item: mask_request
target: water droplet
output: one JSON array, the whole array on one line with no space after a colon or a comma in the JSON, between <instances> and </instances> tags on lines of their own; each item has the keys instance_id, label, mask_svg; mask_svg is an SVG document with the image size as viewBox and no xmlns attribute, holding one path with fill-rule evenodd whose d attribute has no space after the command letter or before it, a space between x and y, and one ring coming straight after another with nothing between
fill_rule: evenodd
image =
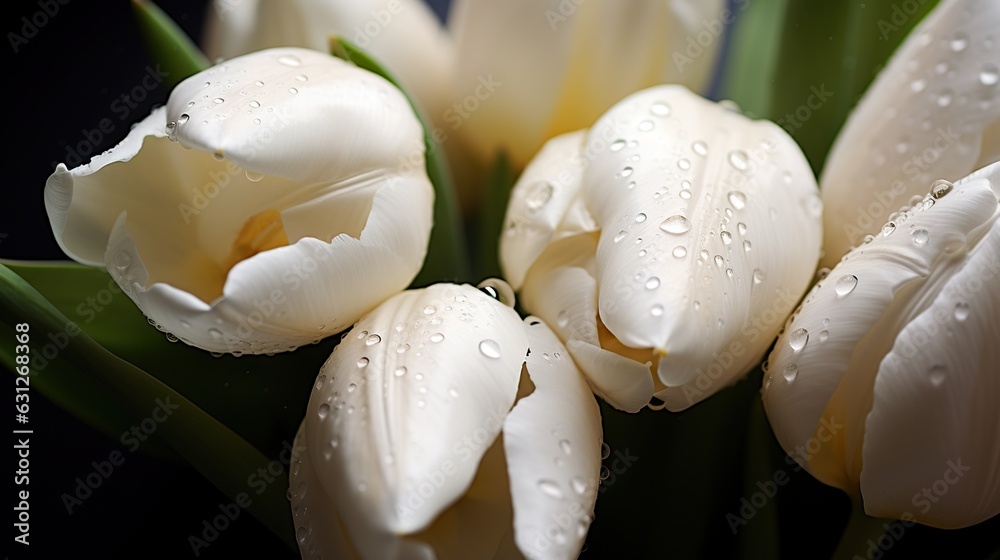
<instances>
[{"instance_id":1,"label":"water droplet","mask_svg":"<svg viewBox=\"0 0 1000 560\"><path fill-rule=\"evenodd\" d=\"M217 161L221 161L225 158L224 157L223 153L220 151L214 151L212 155L213 159Z\"/></svg>"},{"instance_id":2,"label":"water droplet","mask_svg":"<svg viewBox=\"0 0 1000 560\"><path fill-rule=\"evenodd\" d=\"M854 275L849 274L840 276L836 281L834 286L835 292L838 298L845 297L855 289L858 283L858 277Z\"/></svg>"},{"instance_id":3,"label":"water droplet","mask_svg":"<svg viewBox=\"0 0 1000 560\"><path fill-rule=\"evenodd\" d=\"M707 145L704 141L695 141L692 145L692 151L696 154L700 156L706 156L708 152Z\"/></svg>"},{"instance_id":4,"label":"water droplet","mask_svg":"<svg viewBox=\"0 0 1000 560\"><path fill-rule=\"evenodd\" d=\"M672 252L673 256L677 258L682 258L687 255L687 251L686 247L678 245L674 248Z\"/></svg>"},{"instance_id":5,"label":"water droplet","mask_svg":"<svg viewBox=\"0 0 1000 560\"><path fill-rule=\"evenodd\" d=\"M571 486L574 491L579 495L585 495L587 489L587 485L583 478L578 476L574 476L571 480Z\"/></svg>"},{"instance_id":6,"label":"water droplet","mask_svg":"<svg viewBox=\"0 0 1000 560\"><path fill-rule=\"evenodd\" d=\"M743 245L744 251L747 252L751 251L752 248L751 243L749 240L744 240Z\"/></svg>"},{"instance_id":7,"label":"water droplet","mask_svg":"<svg viewBox=\"0 0 1000 560\"><path fill-rule=\"evenodd\" d=\"M681 190L679 194L681 198L687 200L691 198L692 194L690 190L685 188L686 189Z\"/></svg>"},{"instance_id":8,"label":"water droplet","mask_svg":"<svg viewBox=\"0 0 1000 560\"><path fill-rule=\"evenodd\" d=\"M400 366L395 369L394 374L397 377L403 377L407 372L407 368L404 366Z\"/></svg>"},{"instance_id":9,"label":"water droplet","mask_svg":"<svg viewBox=\"0 0 1000 560\"><path fill-rule=\"evenodd\" d=\"M680 170L690 170L691 164L689 160L685 158L680 158L682 159L679 159L677 164Z\"/></svg>"},{"instance_id":10,"label":"water droplet","mask_svg":"<svg viewBox=\"0 0 1000 560\"><path fill-rule=\"evenodd\" d=\"M256 125L260 125L262 121L258 118L255 118L253 121L254 124Z\"/></svg>"},{"instance_id":11,"label":"water droplet","mask_svg":"<svg viewBox=\"0 0 1000 560\"><path fill-rule=\"evenodd\" d=\"M728 199L733 208L737 210L741 210L745 208L747 199L745 194L740 191L731 191L728 195Z\"/></svg>"},{"instance_id":12,"label":"water droplet","mask_svg":"<svg viewBox=\"0 0 1000 560\"><path fill-rule=\"evenodd\" d=\"M737 224L737 229L738 231L741 236L746 234L747 228L746 224L741 222Z\"/></svg>"},{"instance_id":13,"label":"water droplet","mask_svg":"<svg viewBox=\"0 0 1000 560\"><path fill-rule=\"evenodd\" d=\"M740 171L746 171L749 166L749 159L747 154L742 150L733 150L728 155L728 161L734 168Z\"/></svg>"},{"instance_id":14,"label":"water droplet","mask_svg":"<svg viewBox=\"0 0 1000 560\"><path fill-rule=\"evenodd\" d=\"M648 290L653 290L657 289L660 285L660 281L658 277L653 276L648 279L645 284L645 288Z\"/></svg>"},{"instance_id":15,"label":"water droplet","mask_svg":"<svg viewBox=\"0 0 1000 560\"><path fill-rule=\"evenodd\" d=\"M292 94L296 94L298 93L298 89L293 87L288 89L288 92Z\"/></svg>"},{"instance_id":16,"label":"water droplet","mask_svg":"<svg viewBox=\"0 0 1000 560\"><path fill-rule=\"evenodd\" d=\"M637 129L643 132L648 132L654 129L654 123L650 120L645 120L640 122Z\"/></svg>"},{"instance_id":17,"label":"water droplet","mask_svg":"<svg viewBox=\"0 0 1000 560\"><path fill-rule=\"evenodd\" d=\"M369 346L374 345L380 343L382 339L381 338L380 336L376 334L372 334L366 339L365 343Z\"/></svg>"},{"instance_id":18,"label":"water droplet","mask_svg":"<svg viewBox=\"0 0 1000 560\"><path fill-rule=\"evenodd\" d=\"M436 306L432 305L427 305L423 310L424 315L429 315L433 314L437 312L437 310Z\"/></svg>"},{"instance_id":19,"label":"water droplet","mask_svg":"<svg viewBox=\"0 0 1000 560\"><path fill-rule=\"evenodd\" d=\"M927 84L925 79L918 79L911 82L910 87L911 91L918 93L924 90Z\"/></svg>"},{"instance_id":20,"label":"water droplet","mask_svg":"<svg viewBox=\"0 0 1000 560\"><path fill-rule=\"evenodd\" d=\"M894 222L887 222L883 227L881 231L883 237L887 237L893 233L896 229L896 226Z\"/></svg>"},{"instance_id":21,"label":"water droplet","mask_svg":"<svg viewBox=\"0 0 1000 560\"><path fill-rule=\"evenodd\" d=\"M968 317L970 313L970 308L969 303L961 302L957 303L954 309L954 315L957 321L965 321Z\"/></svg>"},{"instance_id":22,"label":"water droplet","mask_svg":"<svg viewBox=\"0 0 1000 560\"><path fill-rule=\"evenodd\" d=\"M355 383L350 383L347 388L347 390L349 393L353 392L357 390L357 384Z\"/></svg>"},{"instance_id":23,"label":"water droplet","mask_svg":"<svg viewBox=\"0 0 1000 560\"><path fill-rule=\"evenodd\" d=\"M554 185L545 181L540 181L533 185L525 198L525 203L529 211L535 212L544 207L551 199L555 189Z\"/></svg>"},{"instance_id":24,"label":"water droplet","mask_svg":"<svg viewBox=\"0 0 1000 560\"><path fill-rule=\"evenodd\" d=\"M724 243L726 245L730 245L732 242L732 238L733 240L732 234L728 231L721 231L720 233L720 237Z\"/></svg>"},{"instance_id":25,"label":"water droplet","mask_svg":"<svg viewBox=\"0 0 1000 560\"><path fill-rule=\"evenodd\" d=\"M249 170L244 170L244 174L247 179L251 182L258 182L262 180L265 176L265 174L261 173L254 172Z\"/></svg>"},{"instance_id":26,"label":"water droplet","mask_svg":"<svg viewBox=\"0 0 1000 560\"><path fill-rule=\"evenodd\" d=\"M214 99L213 102L217 104L221 104L225 102L224 98L219 97Z\"/></svg>"},{"instance_id":27,"label":"water droplet","mask_svg":"<svg viewBox=\"0 0 1000 560\"><path fill-rule=\"evenodd\" d=\"M941 199L953 190L954 186L951 182L943 179L936 180L931 189L931 194L934 199Z\"/></svg>"},{"instance_id":28,"label":"water droplet","mask_svg":"<svg viewBox=\"0 0 1000 560\"><path fill-rule=\"evenodd\" d=\"M644 222L647 218L647 216L643 213L639 213L635 218L635 223L640 223Z\"/></svg>"},{"instance_id":29,"label":"water droplet","mask_svg":"<svg viewBox=\"0 0 1000 560\"><path fill-rule=\"evenodd\" d=\"M803 328L799 328L790 334L788 340L789 345L794 352L798 352L804 349L809 339L809 334L807 330Z\"/></svg>"},{"instance_id":30,"label":"water droplet","mask_svg":"<svg viewBox=\"0 0 1000 560\"><path fill-rule=\"evenodd\" d=\"M941 107L946 107L950 105L953 99L954 94L951 90L945 89L938 95L937 100L937 105Z\"/></svg>"},{"instance_id":31,"label":"water droplet","mask_svg":"<svg viewBox=\"0 0 1000 560\"><path fill-rule=\"evenodd\" d=\"M618 139L611 144L610 149L613 152L617 152L623 149L626 145L626 141L622 139Z\"/></svg>"},{"instance_id":32,"label":"water droplet","mask_svg":"<svg viewBox=\"0 0 1000 560\"><path fill-rule=\"evenodd\" d=\"M479 344L479 349L482 354L488 358L497 359L500 357L500 347L498 343L490 339L484 339Z\"/></svg>"},{"instance_id":33,"label":"water droplet","mask_svg":"<svg viewBox=\"0 0 1000 560\"><path fill-rule=\"evenodd\" d=\"M942 385L946 379L947 370L944 366L938 365L934 365L928 372L928 376L933 386L937 387Z\"/></svg>"},{"instance_id":34,"label":"water droplet","mask_svg":"<svg viewBox=\"0 0 1000 560\"><path fill-rule=\"evenodd\" d=\"M620 175L621 177L625 178L630 176L633 172L634 171L632 167L625 167L622 171Z\"/></svg>"},{"instance_id":35,"label":"water droplet","mask_svg":"<svg viewBox=\"0 0 1000 560\"><path fill-rule=\"evenodd\" d=\"M724 258L720 255L716 255L714 258L715 265L721 268L724 264L725 262Z\"/></svg>"},{"instance_id":36,"label":"water droplet","mask_svg":"<svg viewBox=\"0 0 1000 560\"><path fill-rule=\"evenodd\" d=\"M788 365L784 368L782 373L787 382L789 383L793 382L796 378L798 373L798 366L793 363Z\"/></svg>"},{"instance_id":37,"label":"water droplet","mask_svg":"<svg viewBox=\"0 0 1000 560\"><path fill-rule=\"evenodd\" d=\"M926 229L917 229L912 232L912 236L914 244L921 246L925 245L928 241L929 237L929 233Z\"/></svg>"},{"instance_id":38,"label":"water droplet","mask_svg":"<svg viewBox=\"0 0 1000 560\"><path fill-rule=\"evenodd\" d=\"M603 481L607 480L610 476L610 469L606 466L602 466L599 473L599 477L601 481Z\"/></svg>"},{"instance_id":39,"label":"water droplet","mask_svg":"<svg viewBox=\"0 0 1000 560\"><path fill-rule=\"evenodd\" d=\"M182 125L188 122L190 118L191 117L187 114L185 113L180 115L177 121L177 124Z\"/></svg>"},{"instance_id":40,"label":"water droplet","mask_svg":"<svg viewBox=\"0 0 1000 560\"><path fill-rule=\"evenodd\" d=\"M610 456L611 452L610 446L604 442L601 442L601 460L605 460Z\"/></svg>"},{"instance_id":41,"label":"water droplet","mask_svg":"<svg viewBox=\"0 0 1000 560\"><path fill-rule=\"evenodd\" d=\"M981 69L979 75L979 80L983 85L992 86L1000 82L1000 71L994 63L986 63Z\"/></svg>"},{"instance_id":42,"label":"water droplet","mask_svg":"<svg viewBox=\"0 0 1000 560\"><path fill-rule=\"evenodd\" d=\"M766 276L763 270L759 268L755 268L753 272L753 284L761 284L765 280Z\"/></svg>"},{"instance_id":43,"label":"water droplet","mask_svg":"<svg viewBox=\"0 0 1000 560\"><path fill-rule=\"evenodd\" d=\"M621 242L627 235L627 232L624 230L620 230L616 235L614 238L614 242L617 243Z\"/></svg>"},{"instance_id":44,"label":"water droplet","mask_svg":"<svg viewBox=\"0 0 1000 560\"><path fill-rule=\"evenodd\" d=\"M544 494L554 499L563 499L564 495L557 483L547 479L543 479L538 482L538 489Z\"/></svg>"},{"instance_id":45,"label":"water droplet","mask_svg":"<svg viewBox=\"0 0 1000 560\"><path fill-rule=\"evenodd\" d=\"M299 543L303 544L307 541L308 533L305 527L299 527L296 531L296 535Z\"/></svg>"},{"instance_id":46,"label":"water droplet","mask_svg":"<svg viewBox=\"0 0 1000 560\"><path fill-rule=\"evenodd\" d=\"M445 337L442 333L433 333L430 338L431 342L438 343L443 341Z\"/></svg>"},{"instance_id":47,"label":"water droplet","mask_svg":"<svg viewBox=\"0 0 1000 560\"><path fill-rule=\"evenodd\" d=\"M671 111L669 105L663 102L655 102L651 107L650 111L652 114L660 117L664 117L669 115Z\"/></svg>"},{"instance_id":48,"label":"water droplet","mask_svg":"<svg viewBox=\"0 0 1000 560\"><path fill-rule=\"evenodd\" d=\"M324 420L328 416L330 408L328 404L324 403L318 407L318 416L320 420Z\"/></svg>"},{"instance_id":49,"label":"water droplet","mask_svg":"<svg viewBox=\"0 0 1000 560\"><path fill-rule=\"evenodd\" d=\"M960 52L964 51L967 47L969 42L968 37L965 33L961 32L957 32L951 39L949 42L949 46L953 52Z\"/></svg>"},{"instance_id":50,"label":"water droplet","mask_svg":"<svg viewBox=\"0 0 1000 560\"><path fill-rule=\"evenodd\" d=\"M112 260L117 269L123 270L129 267L131 263L131 258L129 254L121 250L116 252Z\"/></svg>"},{"instance_id":51,"label":"water droplet","mask_svg":"<svg viewBox=\"0 0 1000 560\"><path fill-rule=\"evenodd\" d=\"M683 215L676 214L665 219L659 226L661 230L667 233L678 235L688 232L691 228L691 224Z\"/></svg>"},{"instance_id":52,"label":"water droplet","mask_svg":"<svg viewBox=\"0 0 1000 560\"><path fill-rule=\"evenodd\" d=\"M308 76L304 74L301 74L296 76L296 80L301 81L299 82L304 82L308 81Z\"/></svg>"}]
</instances>

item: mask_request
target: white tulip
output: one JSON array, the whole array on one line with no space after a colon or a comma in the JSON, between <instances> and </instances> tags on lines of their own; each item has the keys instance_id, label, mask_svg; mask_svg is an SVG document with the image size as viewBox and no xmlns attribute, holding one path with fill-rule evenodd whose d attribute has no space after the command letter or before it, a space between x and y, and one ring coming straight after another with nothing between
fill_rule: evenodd
<instances>
[{"instance_id":1,"label":"white tulip","mask_svg":"<svg viewBox=\"0 0 1000 560\"><path fill-rule=\"evenodd\" d=\"M360 320L339 344L319 374L294 446L290 482L294 520L302 557L347 558L491 558L500 553L542 559L577 559L593 516L601 466L601 417L595 398L562 344L543 322L531 317L522 322L512 309L469 285L438 284L425 289L400 293Z\"/></svg>"},{"instance_id":2,"label":"white tulip","mask_svg":"<svg viewBox=\"0 0 1000 560\"><path fill-rule=\"evenodd\" d=\"M850 247L861 243L866 234L874 234L908 198L925 193L928 184L941 177L953 182L1000 158L1000 49L995 32L1000 25L1000 3L993 0L944 0L913 30L866 93L837 137L819 182L825 206L825 266L832 267Z\"/></svg>"},{"instance_id":3,"label":"white tulip","mask_svg":"<svg viewBox=\"0 0 1000 560\"><path fill-rule=\"evenodd\" d=\"M208 55L226 57L269 46L294 45L325 49L328 33L338 33L371 52L401 78L440 128L440 138L457 133L482 162L491 164L499 150L506 150L515 167L522 167L549 137L588 126L626 94L661 83L680 83L698 91L707 88L723 39L724 28L735 16L723 0L674 0L667 2L632 0L570 2L566 0L455 0L446 31L419 0L248 0L236 3L229 0L215 0L205 41Z\"/></svg>"},{"instance_id":4,"label":"white tulip","mask_svg":"<svg viewBox=\"0 0 1000 560\"><path fill-rule=\"evenodd\" d=\"M205 52L211 59L232 57L263 49L277 47L302 47L326 52L329 47L329 37L334 34L342 36L368 52L388 67L425 110L437 117L443 112L450 93L453 69L451 39L423 0L215 0L209 9L206 20L204 43Z\"/></svg>"},{"instance_id":5,"label":"white tulip","mask_svg":"<svg viewBox=\"0 0 1000 560\"><path fill-rule=\"evenodd\" d=\"M70 171L61 164L46 182L45 204L57 242L70 257L84 264L103 266L150 320L187 343L213 352L264 353L290 350L342 330L379 303L406 287L422 265L432 223L433 189L425 173L422 128L401 92L380 77L321 53L300 49L273 49L234 59L184 80L171 94L167 106L153 111L117 147Z\"/></svg>"},{"instance_id":6,"label":"white tulip","mask_svg":"<svg viewBox=\"0 0 1000 560\"><path fill-rule=\"evenodd\" d=\"M755 121L678 86L660 86L641 91L619 102L588 131L564 135L549 142L527 169L514 188L501 241L501 260L506 276L521 293L523 306L553 326L598 394L618 408L633 412L644 407L655 393L672 410L683 410L735 381L757 365L812 278L821 245L820 201L812 173L800 149L786 133L771 122Z\"/></svg>"},{"instance_id":7,"label":"white tulip","mask_svg":"<svg viewBox=\"0 0 1000 560\"><path fill-rule=\"evenodd\" d=\"M918 197L872 240L851 251L809 295L772 352L764 388L764 404L778 440L791 456L821 481L840 488L863 500L865 512L874 517L911 519L939 528L958 528L972 525L1000 513L1000 409L995 404L1000 391L1000 341L996 340L1000 327L1000 164L994 164L957 183L938 182L926 199Z\"/></svg>"}]
</instances>

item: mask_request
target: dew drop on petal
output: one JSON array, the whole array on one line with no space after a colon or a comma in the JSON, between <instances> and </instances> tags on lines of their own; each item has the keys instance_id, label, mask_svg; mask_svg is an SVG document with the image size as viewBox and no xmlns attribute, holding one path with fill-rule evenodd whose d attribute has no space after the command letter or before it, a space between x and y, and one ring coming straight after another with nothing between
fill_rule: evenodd
<instances>
[{"instance_id":1,"label":"dew drop on petal","mask_svg":"<svg viewBox=\"0 0 1000 560\"><path fill-rule=\"evenodd\" d=\"M488 358L497 359L500 357L500 348L498 343L490 339L484 339L479 344L479 349L482 354Z\"/></svg>"},{"instance_id":2,"label":"dew drop on petal","mask_svg":"<svg viewBox=\"0 0 1000 560\"><path fill-rule=\"evenodd\" d=\"M397 377L401 377L405 376L407 372L407 368L404 366L398 366L394 371L394 375Z\"/></svg>"},{"instance_id":3,"label":"dew drop on petal","mask_svg":"<svg viewBox=\"0 0 1000 560\"><path fill-rule=\"evenodd\" d=\"M318 416L320 420L324 420L328 416L330 408L328 404L324 403L318 407Z\"/></svg>"},{"instance_id":4,"label":"dew drop on petal","mask_svg":"<svg viewBox=\"0 0 1000 560\"><path fill-rule=\"evenodd\" d=\"M954 186L951 182L943 179L938 179L933 185L931 189L931 194L934 199L941 199L953 190Z\"/></svg>"},{"instance_id":5,"label":"dew drop on petal","mask_svg":"<svg viewBox=\"0 0 1000 560\"><path fill-rule=\"evenodd\" d=\"M979 75L980 83L987 86L992 86L1000 82L1000 71L996 65L992 63L986 63L981 69Z\"/></svg>"},{"instance_id":6,"label":"dew drop on petal","mask_svg":"<svg viewBox=\"0 0 1000 560\"><path fill-rule=\"evenodd\" d=\"M562 499L564 496L557 483L547 479L543 479L538 482L538 489L544 494L554 499Z\"/></svg>"},{"instance_id":7,"label":"dew drop on petal","mask_svg":"<svg viewBox=\"0 0 1000 560\"><path fill-rule=\"evenodd\" d=\"M737 210L741 210L745 208L747 199L745 194L740 191L730 191L728 194L728 199L733 208Z\"/></svg>"},{"instance_id":8,"label":"dew drop on petal","mask_svg":"<svg viewBox=\"0 0 1000 560\"><path fill-rule=\"evenodd\" d=\"M947 370L944 366L938 365L933 365L928 372L928 377L931 383L936 387L938 387L942 385L946 379Z\"/></svg>"},{"instance_id":9,"label":"dew drop on petal","mask_svg":"<svg viewBox=\"0 0 1000 560\"><path fill-rule=\"evenodd\" d=\"M789 345L794 352L798 352L804 349L808 342L809 338L809 334L807 330L803 328L799 328L790 334L788 340Z\"/></svg>"},{"instance_id":10,"label":"dew drop on petal","mask_svg":"<svg viewBox=\"0 0 1000 560\"><path fill-rule=\"evenodd\" d=\"M742 150L733 150L728 155L728 161L734 168L740 171L746 171L749 167L749 159L747 154Z\"/></svg>"},{"instance_id":11,"label":"dew drop on petal","mask_svg":"<svg viewBox=\"0 0 1000 560\"><path fill-rule=\"evenodd\" d=\"M645 288L648 290L653 290L657 289L660 285L660 281L658 277L654 276L648 279L645 284Z\"/></svg>"},{"instance_id":12,"label":"dew drop on petal","mask_svg":"<svg viewBox=\"0 0 1000 560\"><path fill-rule=\"evenodd\" d=\"M621 242L627 235L627 232L624 230L620 230L616 235L614 238L614 242L617 243Z\"/></svg>"},{"instance_id":13,"label":"dew drop on petal","mask_svg":"<svg viewBox=\"0 0 1000 560\"><path fill-rule=\"evenodd\" d=\"M670 115L670 106L663 102L655 102L651 107L650 111L654 116L664 117Z\"/></svg>"},{"instance_id":14,"label":"dew drop on petal","mask_svg":"<svg viewBox=\"0 0 1000 560\"><path fill-rule=\"evenodd\" d=\"M663 315L664 314L664 310L663 306L659 304L656 304L652 306L651 310L651 314L655 317L659 317Z\"/></svg>"},{"instance_id":15,"label":"dew drop on petal","mask_svg":"<svg viewBox=\"0 0 1000 560\"><path fill-rule=\"evenodd\" d=\"M957 321L965 321L968 317L970 313L970 308L969 304L964 302L960 302L955 305L954 311L954 315Z\"/></svg>"},{"instance_id":16,"label":"dew drop on petal","mask_svg":"<svg viewBox=\"0 0 1000 560\"><path fill-rule=\"evenodd\" d=\"M626 145L626 141L622 139L618 139L611 144L610 149L613 152L617 152L623 149Z\"/></svg>"},{"instance_id":17,"label":"dew drop on petal","mask_svg":"<svg viewBox=\"0 0 1000 560\"><path fill-rule=\"evenodd\" d=\"M839 277L836 281L834 286L835 292L838 298L844 297L851 293L856 287L858 283L858 277L854 275L848 274Z\"/></svg>"},{"instance_id":18,"label":"dew drop on petal","mask_svg":"<svg viewBox=\"0 0 1000 560\"><path fill-rule=\"evenodd\" d=\"M369 363L369 359L366 357L362 357L357 361L357 365L359 368L363 368L367 366Z\"/></svg>"},{"instance_id":19,"label":"dew drop on petal","mask_svg":"<svg viewBox=\"0 0 1000 560\"><path fill-rule=\"evenodd\" d=\"M381 338L378 334L372 334L366 339L365 343L369 346L374 345L380 343L382 339Z\"/></svg>"},{"instance_id":20,"label":"dew drop on petal","mask_svg":"<svg viewBox=\"0 0 1000 560\"><path fill-rule=\"evenodd\" d=\"M635 223L640 223L644 222L647 218L646 214L642 213L639 213L635 218Z\"/></svg>"},{"instance_id":21,"label":"dew drop on petal","mask_svg":"<svg viewBox=\"0 0 1000 560\"><path fill-rule=\"evenodd\" d=\"M672 250L672 255L677 258L682 258L687 255L687 251L686 247L678 245Z\"/></svg>"},{"instance_id":22,"label":"dew drop on petal","mask_svg":"<svg viewBox=\"0 0 1000 560\"><path fill-rule=\"evenodd\" d=\"M763 270L759 268L755 268L753 272L753 280L754 284L761 284L765 280L766 276Z\"/></svg>"},{"instance_id":23,"label":"dew drop on petal","mask_svg":"<svg viewBox=\"0 0 1000 560\"><path fill-rule=\"evenodd\" d=\"M692 145L692 151L696 154L700 156L706 156L708 152L707 145L704 141L695 141Z\"/></svg>"},{"instance_id":24,"label":"dew drop on petal","mask_svg":"<svg viewBox=\"0 0 1000 560\"><path fill-rule=\"evenodd\" d=\"M683 215L676 214L665 219L659 226L661 230L667 233L678 235L688 232L692 227L690 222Z\"/></svg>"},{"instance_id":25,"label":"dew drop on petal","mask_svg":"<svg viewBox=\"0 0 1000 560\"><path fill-rule=\"evenodd\" d=\"M912 238L915 245L920 246L924 245L928 242L929 236L929 232L925 229L921 228L913 231L912 234Z\"/></svg>"},{"instance_id":26,"label":"dew drop on petal","mask_svg":"<svg viewBox=\"0 0 1000 560\"><path fill-rule=\"evenodd\" d=\"M784 368L782 372L783 376L789 384L796 379L798 372L798 366L793 363L788 365Z\"/></svg>"},{"instance_id":27,"label":"dew drop on petal","mask_svg":"<svg viewBox=\"0 0 1000 560\"><path fill-rule=\"evenodd\" d=\"M430 338L431 342L438 343L443 341L445 337L442 333L433 333Z\"/></svg>"}]
</instances>

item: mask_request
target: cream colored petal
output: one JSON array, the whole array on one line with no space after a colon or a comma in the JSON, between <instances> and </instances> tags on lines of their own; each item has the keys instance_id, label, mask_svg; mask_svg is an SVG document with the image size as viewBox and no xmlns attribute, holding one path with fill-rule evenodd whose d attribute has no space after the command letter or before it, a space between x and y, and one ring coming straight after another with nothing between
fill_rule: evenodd
<instances>
[{"instance_id":1,"label":"cream colored petal","mask_svg":"<svg viewBox=\"0 0 1000 560\"><path fill-rule=\"evenodd\" d=\"M957 185L940 200L930 197L869 243L852 251L807 297L799 313L793 316L771 354L764 386L764 403L773 429L781 446L822 481L857 494L862 470L862 446L865 436L865 420L872 408L872 390L879 367L906 325L932 302L935 294L955 270L954 265L997 211L997 195L991 190L989 179L979 178Z\"/></svg>"},{"instance_id":2,"label":"cream colored petal","mask_svg":"<svg viewBox=\"0 0 1000 560\"><path fill-rule=\"evenodd\" d=\"M724 1L678 0L652 3L639 0L612 2L583 2L516 0L499 3L480 0L457 0L448 23L454 33L457 64L454 98L459 104L452 113L460 135L476 149L483 161L491 161L497 151L506 150L517 166L523 166L546 140L563 133L588 127L620 98L642 88L662 83L680 83L699 90L706 86L722 39Z\"/></svg>"},{"instance_id":3,"label":"cream colored petal","mask_svg":"<svg viewBox=\"0 0 1000 560\"><path fill-rule=\"evenodd\" d=\"M592 234L581 234L556 241L543 252L529 272L520 295L523 308L547 321L566 344L574 359L587 377L595 393L618 409L635 412L647 405L653 393L653 382L649 365L617 354L610 350L602 348L597 321L597 284L593 276L594 258L596 239Z\"/></svg>"},{"instance_id":4,"label":"cream colored petal","mask_svg":"<svg viewBox=\"0 0 1000 560\"><path fill-rule=\"evenodd\" d=\"M518 548L529 559L577 559L593 517L600 479L602 430L600 410L588 385L563 345L544 322L529 316L525 321L530 350L525 366L535 388L534 392L519 401L504 422L504 443L514 508L514 535Z\"/></svg>"},{"instance_id":5,"label":"cream colored petal","mask_svg":"<svg viewBox=\"0 0 1000 560\"><path fill-rule=\"evenodd\" d=\"M1000 4L992 0L943 0L909 35L863 97L838 136L826 163L820 183L825 207L825 266L833 266L851 246L860 244L866 234L874 233L914 195L924 195L928 184L939 178L955 181L1000 158L1000 142L996 141L1000 118L1000 50L994 30L1000 25ZM820 91L835 90L835 84L822 84Z\"/></svg>"},{"instance_id":6,"label":"cream colored petal","mask_svg":"<svg viewBox=\"0 0 1000 560\"><path fill-rule=\"evenodd\" d=\"M353 511L353 515L342 519L351 533L373 527L399 534L411 534L427 528L447 508L468 490L482 458L495 439L515 398L522 364L527 348L527 338L516 312L470 286L441 284L395 295L361 320L347 335L324 366L311 397L306 419L308 443L321 483L341 511Z\"/></svg>"},{"instance_id":7,"label":"cream colored petal","mask_svg":"<svg viewBox=\"0 0 1000 560\"><path fill-rule=\"evenodd\" d=\"M440 124L443 111L450 102L453 57L451 40L425 2L418 0L239 0L215 0L208 11L204 41L206 54L213 59L220 57L227 59L255 51L276 47L302 47L324 52L328 51L328 37L334 34L342 36L372 55L386 66L416 98L417 102Z\"/></svg>"},{"instance_id":8,"label":"cream colored petal","mask_svg":"<svg viewBox=\"0 0 1000 560\"><path fill-rule=\"evenodd\" d=\"M586 130L560 136L549 141L523 172L514 187L506 211L504 232L500 240L500 260L505 277L516 291L520 289L528 270L542 252L557 236L557 232L563 235L577 232L560 232L561 226L568 217L571 225L580 224L569 211L579 199L580 181L586 162L582 151Z\"/></svg>"},{"instance_id":9,"label":"cream colored petal","mask_svg":"<svg viewBox=\"0 0 1000 560\"><path fill-rule=\"evenodd\" d=\"M641 91L618 103L591 130L613 128L622 136L594 158L583 176L583 197L602 229L596 255L600 318L615 337L630 348L651 348L661 355L658 378L669 387L680 387L710 375L712 391L737 379L758 363L793 305L808 286L819 254L821 205L808 164L793 139L771 122L753 121L677 86L661 86ZM678 404L677 408L686 408L701 398Z\"/></svg>"}]
</instances>

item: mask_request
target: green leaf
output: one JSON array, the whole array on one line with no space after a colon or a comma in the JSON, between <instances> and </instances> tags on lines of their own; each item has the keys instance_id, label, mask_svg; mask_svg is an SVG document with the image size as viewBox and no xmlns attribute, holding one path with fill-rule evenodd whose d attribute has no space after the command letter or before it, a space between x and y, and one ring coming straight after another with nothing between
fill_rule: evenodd
<instances>
[{"instance_id":1,"label":"green leaf","mask_svg":"<svg viewBox=\"0 0 1000 560\"><path fill-rule=\"evenodd\" d=\"M422 269L414 281L413 286L422 286L441 281L459 282L472 280L468 264L468 255L455 188L443 148L432 136L429 122L407 92L388 70L361 49L342 37L331 36L330 43L331 54L384 78L403 92L423 126L426 146L426 169L435 191L434 227L431 234L427 255Z\"/></svg>"},{"instance_id":2,"label":"green leaf","mask_svg":"<svg viewBox=\"0 0 1000 560\"><path fill-rule=\"evenodd\" d=\"M172 19L155 4L147 0L132 0L133 11L148 50L155 64L159 64L167 74L165 81L171 88L183 80L211 66L207 58L196 45Z\"/></svg>"},{"instance_id":3,"label":"green leaf","mask_svg":"<svg viewBox=\"0 0 1000 560\"><path fill-rule=\"evenodd\" d=\"M502 277L499 259L499 242L503 227L503 223L512 188L516 181L517 175L506 154L501 152L497 157L493 166L480 212L477 228L475 232L477 250L475 254L475 266L476 278L480 280L491 277Z\"/></svg>"},{"instance_id":4,"label":"green leaf","mask_svg":"<svg viewBox=\"0 0 1000 560\"><path fill-rule=\"evenodd\" d=\"M56 264L7 263L9 267L31 285L58 310L98 344L178 391L258 448L275 457L284 442L291 441L303 416L315 377L336 343L336 336L295 351L272 356L214 357L209 353L179 342L170 344L165 334L156 330L104 270L72 263ZM73 364L60 356L47 365L45 373L60 372L51 382L58 386L42 388L56 403L70 401L76 390ZM114 399L103 393L98 393L94 404L102 415L115 410ZM66 408L92 425L99 426L75 408Z\"/></svg>"},{"instance_id":5,"label":"green leaf","mask_svg":"<svg viewBox=\"0 0 1000 560\"><path fill-rule=\"evenodd\" d=\"M937 0L905 4L914 8L911 13L904 12L897 0L867 0L863 2L816 2L812 0L755 0L748 5L734 34L731 63L727 67L724 92L757 116L775 121L791 134L800 145L817 174L821 170L837 133L851 111L877 74L910 31L937 4Z\"/></svg>"},{"instance_id":6,"label":"green leaf","mask_svg":"<svg viewBox=\"0 0 1000 560\"><path fill-rule=\"evenodd\" d=\"M6 266L0 265L0 321L8 325L23 323L30 325L29 334L52 333L67 333L66 341L57 358L72 363L83 374L106 385L116 398L114 405L127 407L134 413L150 417L155 408L172 411L157 427L156 434L220 490L235 501L240 494L246 494L252 500L247 510L294 550L291 518L285 494L287 484L272 483L258 493L248 485L247 478L262 468L266 468L270 460L240 436L169 386L102 347L85 332L73 334L72 322L23 279Z\"/></svg>"}]
</instances>

